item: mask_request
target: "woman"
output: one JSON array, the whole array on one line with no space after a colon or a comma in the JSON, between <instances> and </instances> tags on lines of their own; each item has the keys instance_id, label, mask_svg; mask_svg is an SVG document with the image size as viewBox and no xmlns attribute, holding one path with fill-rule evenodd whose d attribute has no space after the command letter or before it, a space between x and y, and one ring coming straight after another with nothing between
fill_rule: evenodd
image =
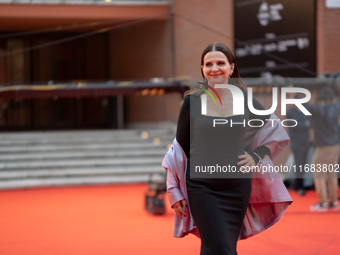
<instances>
[{"instance_id":1,"label":"woman","mask_svg":"<svg viewBox=\"0 0 340 255\"><path fill-rule=\"evenodd\" d=\"M273 157L288 144L289 139L285 131L276 124L268 126L268 119L274 118L272 115L258 116L250 112L246 103L244 107L244 115L233 115L233 100L231 92L227 89L214 88L216 84L232 84L243 90L244 95L247 99L246 87L240 77L235 58L228 47L220 43L215 43L207 46L201 56L201 69L205 85L200 89L186 96L179 116L176 137L172 146L163 160L163 165L167 171L167 187L169 200L176 213L175 218L175 237L182 237L188 233L193 233L201 238L201 255L208 254L236 254L236 244L238 239L246 238L262 231L277 221L291 202L291 197L286 193L278 196L277 192L286 191L279 179L272 178L266 183L262 177L255 186L262 186L261 190L252 191L252 175L246 171L265 158L271 160L266 155ZM212 121L217 119L237 123L248 123L248 119L260 119L265 125L258 131L257 138L250 143L249 152L245 152L246 132L246 126L233 126L217 125L213 128ZM190 178L197 166L202 166L203 162L206 166L217 165L232 166L239 171L224 173L222 178L201 178L196 175ZM205 90L211 93L215 90L221 99L221 105L215 105L212 97L206 97L207 115L201 115L202 94ZM253 97L253 105L255 109L264 110L263 106ZM275 190L269 195L270 199L266 200L263 192L271 191L274 186ZM252 201L256 206L249 207L250 195L254 195ZM258 209L264 212L258 215ZM269 127L273 128L277 131L273 132Z\"/></svg>"}]
</instances>

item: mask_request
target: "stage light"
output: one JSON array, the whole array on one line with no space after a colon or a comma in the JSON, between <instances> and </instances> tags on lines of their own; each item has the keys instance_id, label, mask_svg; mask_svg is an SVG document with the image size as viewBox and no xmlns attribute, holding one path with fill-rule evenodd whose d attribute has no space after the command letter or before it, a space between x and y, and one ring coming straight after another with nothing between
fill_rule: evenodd
<instances>
[{"instance_id":1,"label":"stage light","mask_svg":"<svg viewBox=\"0 0 340 255\"><path fill-rule=\"evenodd\" d=\"M156 145L159 145L161 141L160 138L156 137L153 139L153 143Z\"/></svg>"},{"instance_id":2,"label":"stage light","mask_svg":"<svg viewBox=\"0 0 340 255\"><path fill-rule=\"evenodd\" d=\"M148 132L147 131L143 131L142 133L141 131L141 137L144 139L148 138Z\"/></svg>"}]
</instances>

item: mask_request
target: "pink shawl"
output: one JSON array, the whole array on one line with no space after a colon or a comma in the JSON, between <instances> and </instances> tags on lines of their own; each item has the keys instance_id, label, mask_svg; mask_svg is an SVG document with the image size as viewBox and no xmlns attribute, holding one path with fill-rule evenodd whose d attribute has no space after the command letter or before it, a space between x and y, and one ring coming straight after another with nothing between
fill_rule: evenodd
<instances>
[{"instance_id":1,"label":"pink shawl","mask_svg":"<svg viewBox=\"0 0 340 255\"><path fill-rule=\"evenodd\" d=\"M250 199L240 234L239 239L246 239L263 231L277 222L292 202L291 198L281 179L277 173L269 173L265 174L252 172L252 187ZM185 179L187 167L187 159L183 150L175 138L171 147L165 155L162 164L167 171L167 193L171 206L182 199L188 200L186 189L186 183ZM270 156L266 155L263 160L259 162L258 166L260 169L262 165L269 166L274 166L272 160L277 155L289 144L289 137L279 121L268 121L260 130L255 133L247 130L246 142L252 151L258 147L264 145L268 147L271 152ZM175 237L183 237L189 233L194 234L199 237L199 234L196 226L194 226L192 216L190 210L190 203L188 203L187 216L182 219L175 213L174 234ZM270 119L278 119L273 113Z\"/></svg>"}]
</instances>

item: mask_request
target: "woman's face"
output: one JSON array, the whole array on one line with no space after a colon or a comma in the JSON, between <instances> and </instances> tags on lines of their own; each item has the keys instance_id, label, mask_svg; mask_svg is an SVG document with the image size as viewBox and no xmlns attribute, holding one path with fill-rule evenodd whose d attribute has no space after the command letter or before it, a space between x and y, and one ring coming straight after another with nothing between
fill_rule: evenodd
<instances>
[{"instance_id":1,"label":"woman's face","mask_svg":"<svg viewBox=\"0 0 340 255\"><path fill-rule=\"evenodd\" d=\"M202 69L204 75L208 80L209 84L223 84L228 83L228 78L232 73L234 68L234 64L230 64L227 58L222 52L218 51L210 51L204 56L204 60L203 64Z\"/></svg>"}]
</instances>

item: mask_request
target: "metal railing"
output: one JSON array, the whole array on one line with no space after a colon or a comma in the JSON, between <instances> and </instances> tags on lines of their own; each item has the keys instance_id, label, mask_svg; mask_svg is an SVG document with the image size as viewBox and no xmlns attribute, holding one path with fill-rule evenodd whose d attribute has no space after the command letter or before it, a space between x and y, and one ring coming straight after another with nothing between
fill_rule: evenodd
<instances>
[{"instance_id":1,"label":"metal railing","mask_svg":"<svg viewBox=\"0 0 340 255\"><path fill-rule=\"evenodd\" d=\"M77 5L122 5L126 4L130 5L151 4L157 4L155 5L161 4L161 5L170 3L170 0L0 0L0 4L33 4L54 5L62 4Z\"/></svg>"}]
</instances>

